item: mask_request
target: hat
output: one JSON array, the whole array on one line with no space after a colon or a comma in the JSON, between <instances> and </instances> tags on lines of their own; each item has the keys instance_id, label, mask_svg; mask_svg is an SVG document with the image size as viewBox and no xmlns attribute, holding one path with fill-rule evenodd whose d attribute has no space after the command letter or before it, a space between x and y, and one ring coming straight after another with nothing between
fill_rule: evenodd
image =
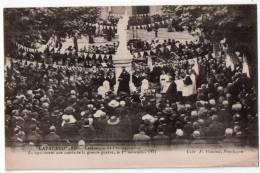
<instances>
[{"instance_id":1,"label":"hat","mask_svg":"<svg viewBox=\"0 0 260 173\"><path fill-rule=\"evenodd\" d=\"M97 110L95 114L92 116L95 118L99 118L106 115L106 113L101 110Z\"/></svg>"},{"instance_id":2,"label":"hat","mask_svg":"<svg viewBox=\"0 0 260 173\"><path fill-rule=\"evenodd\" d=\"M120 121L119 118L118 118L115 116L111 116L109 120L106 122L110 125L115 125L119 124Z\"/></svg>"},{"instance_id":3,"label":"hat","mask_svg":"<svg viewBox=\"0 0 260 173\"><path fill-rule=\"evenodd\" d=\"M225 90L224 89L222 86L218 86L217 89L218 92L221 91Z\"/></svg>"},{"instance_id":4,"label":"hat","mask_svg":"<svg viewBox=\"0 0 260 173\"><path fill-rule=\"evenodd\" d=\"M93 108L94 107L93 104L88 104L87 107L89 108Z\"/></svg>"},{"instance_id":5,"label":"hat","mask_svg":"<svg viewBox=\"0 0 260 173\"><path fill-rule=\"evenodd\" d=\"M204 120L202 119L198 119L198 123L201 125L205 124L204 123Z\"/></svg>"},{"instance_id":6,"label":"hat","mask_svg":"<svg viewBox=\"0 0 260 173\"><path fill-rule=\"evenodd\" d=\"M235 133L239 131L240 131L241 127L239 125L235 125L234 128L233 128Z\"/></svg>"},{"instance_id":7,"label":"hat","mask_svg":"<svg viewBox=\"0 0 260 173\"><path fill-rule=\"evenodd\" d=\"M47 109L49 108L49 103L45 102L42 104L42 108Z\"/></svg>"},{"instance_id":8,"label":"hat","mask_svg":"<svg viewBox=\"0 0 260 173\"><path fill-rule=\"evenodd\" d=\"M31 90L27 90L27 94L29 95L33 95L33 91Z\"/></svg>"},{"instance_id":9,"label":"hat","mask_svg":"<svg viewBox=\"0 0 260 173\"><path fill-rule=\"evenodd\" d=\"M52 125L49 129L51 132L56 131L56 127Z\"/></svg>"},{"instance_id":10,"label":"hat","mask_svg":"<svg viewBox=\"0 0 260 173\"><path fill-rule=\"evenodd\" d=\"M76 91L75 90L71 90L70 93L72 95L76 95Z\"/></svg>"},{"instance_id":11,"label":"hat","mask_svg":"<svg viewBox=\"0 0 260 173\"><path fill-rule=\"evenodd\" d=\"M203 107L201 107L198 112L198 116L200 117L203 116L207 114L207 109Z\"/></svg>"},{"instance_id":12,"label":"hat","mask_svg":"<svg viewBox=\"0 0 260 173\"><path fill-rule=\"evenodd\" d=\"M226 100L225 100L221 103L226 106L228 105L228 101Z\"/></svg>"},{"instance_id":13,"label":"hat","mask_svg":"<svg viewBox=\"0 0 260 173\"><path fill-rule=\"evenodd\" d=\"M41 97L40 100L42 102L48 102L49 101L48 98L44 97Z\"/></svg>"},{"instance_id":14,"label":"hat","mask_svg":"<svg viewBox=\"0 0 260 173\"><path fill-rule=\"evenodd\" d=\"M202 107L202 102L200 101L196 101L196 106L197 108Z\"/></svg>"},{"instance_id":15,"label":"hat","mask_svg":"<svg viewBox=\"0 0 260 173\"><path fill-rule=\"evenodd\" d=\"M233 129L229 128L228 127L225 131L225 136L232 136L233 134Z\"/></svg>"},{"instance_id":16,"label":"hat","mask_svg":"<svg viewBox=\"0 0 260 173\"><path fill-rule=\"evenodd\" d=\"M93 119L91 118L86 118L88 119L84 119L83 126L84 127L90 127L92 125L93 121Z\"/></svg>"},{"instance_id":17,"label":"hat","mask_svg":"<svg viewBox=\"0 0 260 173\"><path fill-rule=\"evenodd\" d=\"M75 116L70 115L66 115L66 114L62 116L62 119L68 123L75 123L76 121L77 120L73 117Z\"/></svg>"},{"instance_id":18,"label":"hat","mask_svg":"<svg viewBox=\"0 0 260 173\"><path fill-rule=\"evenodd\" d=\"M144 120L147 120L152 123L154 123L157 119L152 116L153 115L147 114L143 116L142 119L142 120L146 121Z\"/></svg>"},{"instance_id":19,"label":"hat","mask_svg":"<svg viewBox=\"0 0 260 173\"><path fill-rule=\"evenodd\" d=\"M85 146L86 145L84 139L83 141L82 139L78 141L78 146Z\"/></svg>"},{"instance_id":20,"label":"hat","mask_svg":"<svg viewBox=\"0 0 260 173\"><path fill-rule=\"evenodd\" d=\"M111 100L108 104L109 107L115 108L119 106L119 102L115 100Z\"/></svg>"},{"instance_id":21,"label":"hat","mask_svg":"<svg viewBox=\"0 0 260 173\"><path fill-rule=\"evenodd\" d=\"M198 116L198 112L195 110L193 111L191 111L191 116L193 117L197 117Z\"/></svg>"},{"instance_id":22,"label":"hat","mask_svg":"<svg viewBox=\"0 0 260 173\"><path fill-rule=\"evenodd\" d=\"M240 56L240 52L238 51L235 52L236 56Z\"/></svg>"},{"instance_id":23,"label":"hat","mask_svg":"<svg viewBox=\"0 0 260 173\"><path fill-rule=\"evenodd\" d=\"M185 111L185 106L183 105L178 105L178 107L177 111L180 113L185 113L186 109Z\"/></svg>"},{"instance_id":24,"label":"hat","mask_svg":"<svg viewBox=\"0 0 260 173\"><path fill-rule=\"evenodd\" d=\"M126 105L126 102L124 101L120 101L119 104L122 108L123 107Z\"/></svg>"},{"instance_id":25,"label":"hat","mask_svg":"<svg viewBox=\"0 0 260 173\"><path fill-rule=\"evenodd\" d=\"M200 137L200 132L196 130L196 131L193 132L192 136L195 138Z\"/></svg>"},{"instance_id":26,"label":"hat","mask_svg":"<svg viewBox=\"0 0 260 173\"><path fill-rule=\"evenodd\" d=\"M173 113L173 112L172 108L168 107L166 108L162 111L165 115L166 114L169 115Z\"/></svg>"},{"instance_id":27,"label":"hat","mask_svg":"<svg viewBox=\"0 0 260 173\"><path fill-rule=\"evenodd\" d=\"M83 116L87 113L84 111L83 111L79 114L82 116Z\"/></svg>"},{"instance_id":28,"label":"hat","mask_svg":"<svg viewBox=\"0 0 260 173\"><path fill-rule=\"evenodd\" d=\"M59 110L55 110L51 115L51 116L55 117L53 116L58 116L60 112Z\"/></svg>"},{"instance_id":29,"label":"hat","mask_svg":"<svg viewBox=\"0 0 260 173\"><path fill-rule=\"evenodd\" d=\"M214 121L218 120L218 116L216 115L212 115L211 117L212 121Z\"/></svg>"},{"instance_id":30,"label":"hat","mask_svg":"<svg viewBox=\"0 0 260 173\"><path fill-rule=\"evenodd\" d=\"M163 118L162 116L159 120L159 122L164 122L165 120L164 116Z\"/></svg>"},{"instance_id":31,"label":"hat","mask_svg":"<svg viewBox=\"0 0 260 173\"><path fill-rule=\"evenodd\" d=\"M201 89L206 89L207 87L207 85L206 84L202 84L201 87Z\"/></svg>"},{"instance_id":32,"label":"hat","mask_svg":"<svg viewBox=\"0 0 260 173\"><path fill-rule=\"evenodd\" d=\"M184 135L184 134L183 130L179 129L176 129L176 136L180 137Z\"/></svg>"},{"instance_id":33,"label":"hat","mask_svg":"<svg viewBox=\"0 0 260 173\"><path fill-rule=\"evenodd\" d=\"M185 108L188 109L192 108L191 107L191 105L189 104L185 104Z\"/></svg>"},{"instance_id":34,"label":"hat","mask_svg":"<svg viewBox=\"0 0 260 173\"><path fill-rule=\"evenodd\" d=\"M216 105L216 103L215 99L210 99L209 102L210 105L212 106Z\"/></svg>"}]
</instances>

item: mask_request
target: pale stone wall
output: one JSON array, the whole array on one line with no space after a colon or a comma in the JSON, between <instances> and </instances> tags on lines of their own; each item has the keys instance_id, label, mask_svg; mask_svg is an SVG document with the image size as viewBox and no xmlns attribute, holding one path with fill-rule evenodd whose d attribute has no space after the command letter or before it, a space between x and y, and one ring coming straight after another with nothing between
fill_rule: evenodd
<instances>
[{"instance_id":1,"label":"pale stone wall","mask_svg":"<svg viewBox=\"0 0 260 173\"><path fill-rule=\"evenodd\" d=\"M162 6L150 6L150 13L152 14L160 12L158 13L160 14L163 12L161 10Z\"/></svg>"}]
</instances>

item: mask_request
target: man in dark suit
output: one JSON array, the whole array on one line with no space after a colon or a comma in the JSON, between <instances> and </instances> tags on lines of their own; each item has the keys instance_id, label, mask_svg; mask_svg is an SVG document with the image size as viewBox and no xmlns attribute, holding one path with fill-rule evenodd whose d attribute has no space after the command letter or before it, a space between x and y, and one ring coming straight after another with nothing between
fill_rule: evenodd
<instances>
[{"instance_id":1,"label":"man in dark suit","mask_svg":"<svg viewBox=\"0 0 260 173\"><path fill-rule=\"evenodd\" d=\"M126 70L124 66L122 69L122 73L120 75L118 79L119 80L119 84L117 93L119 94L120 92L124 92L128 94L130 94L130 86L129 88L130 75Z\"/></svg>"},{"instance_id":2,"label":"man in dark suit","mask_svg":"<svg viewBox=\"0 0 260 173\"><path fill-rule=\"evenodd\" d=\"M49 132L44 138L43 142L47 144L48 145L52 145L50 146L57 145L60 141L61 143L61 139L60 136L56 134L56 130L55 126L51 126L49 130Z\"/></svg>"},{"instance_id":3,"label":"man in dark suit","mask_svg":"<svg viewBox=\"0 0 260 173\"><path fill-rule=\"evenodd\" d=\"M177 86L173 78L171 77L170 79L171 83L168 88L166 92L166 97L169 101L174 102L176 101L178 94L177 90Z\"/></svg>"}]
</instances>

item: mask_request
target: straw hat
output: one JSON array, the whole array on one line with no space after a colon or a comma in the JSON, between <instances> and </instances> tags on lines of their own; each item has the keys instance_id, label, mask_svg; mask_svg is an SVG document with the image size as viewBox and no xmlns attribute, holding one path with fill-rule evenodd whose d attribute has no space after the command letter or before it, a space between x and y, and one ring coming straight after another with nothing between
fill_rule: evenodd
<instances>
[{"instance_id":1,"label":"straw hat","mask_svg":"<svg viewBox=\"0 0 260 173\"><path fill-rule=\"evenodd\" d=\"M119 102L115 100L111 100L108 104L109 107L115 108L119 106Z\"/></svg>"},{"instance_id":2,"label":"straw hat","mask_svg":"<svg viewBox=\"0 0 260 173\"><path fill-rule=\"evenodd\" d=\"M110 125L115 125L119 124L120 121L118 117L115 116L111 116L109 120L106 122Z\"/></svg>"}]
</instances>

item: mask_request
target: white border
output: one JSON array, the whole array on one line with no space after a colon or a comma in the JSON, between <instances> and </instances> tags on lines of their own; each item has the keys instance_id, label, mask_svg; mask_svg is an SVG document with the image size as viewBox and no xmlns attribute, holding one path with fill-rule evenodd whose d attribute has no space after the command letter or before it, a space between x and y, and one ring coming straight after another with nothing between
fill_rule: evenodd
<instances>
[{"instance_id":1,"label":"white border","mask_svg":"<svg viewBox=\"0 0 260 173\"><path fill-rule=\"evenodd\" d=\"M68 7L77 6L97 6L118 5L116 6L125 5L129 6L134 5L164 5L168 4L175 5L210 4L255 4L259 5L259 2L256 0L182 0L178 1L174 0L84 0L86 1L80 0L31 0L1 0L0 5L0 29L1 33L0 38L0 56L1 54L0 63L0 70L2 75L0 75L1 84L0 87L0 98L1 102L0 107L1 112L0 121L1 126L0 127L0 172L5 172L5 157L4 153L5 149L4 138L4 80L3 69L4 63L3 40L3 8L10 7L43 7L64 6ZM165 172L169 173L175 171L183 173L185 172L202 173L208 173L209 171L212 173L218 172L235 173L249 173L259 172L260 168L187 168L174 168L172 169L123 169L119 170L113 169L106 170L106 172L112 173L117 172L134 173L139 172L150 173L161 172ZM99 173L104 172L104 168L100 170L77 170L77 172L88 172ZM260 24L259 15L259 6L257 7L258 15L258 21L257 19L258 27L258 31L259 33L259 22ZM43 172L41 173L50 172L56 172L58 171L29 171L31 172ZM258 33L258 51L260 43L259 45L260 34ZM21 173L30 172L28 171L19 171ZM67 171L63 170L62 172L66 173L72 171ZM260 65L258 61L258 70ZM259 88L260 88L258 84L258 91L260 91ZM258 82L259 80L259 73L258 75ZM14 172L18 172L18 171L11 171Z\"/></svg>"}]
</instances>

